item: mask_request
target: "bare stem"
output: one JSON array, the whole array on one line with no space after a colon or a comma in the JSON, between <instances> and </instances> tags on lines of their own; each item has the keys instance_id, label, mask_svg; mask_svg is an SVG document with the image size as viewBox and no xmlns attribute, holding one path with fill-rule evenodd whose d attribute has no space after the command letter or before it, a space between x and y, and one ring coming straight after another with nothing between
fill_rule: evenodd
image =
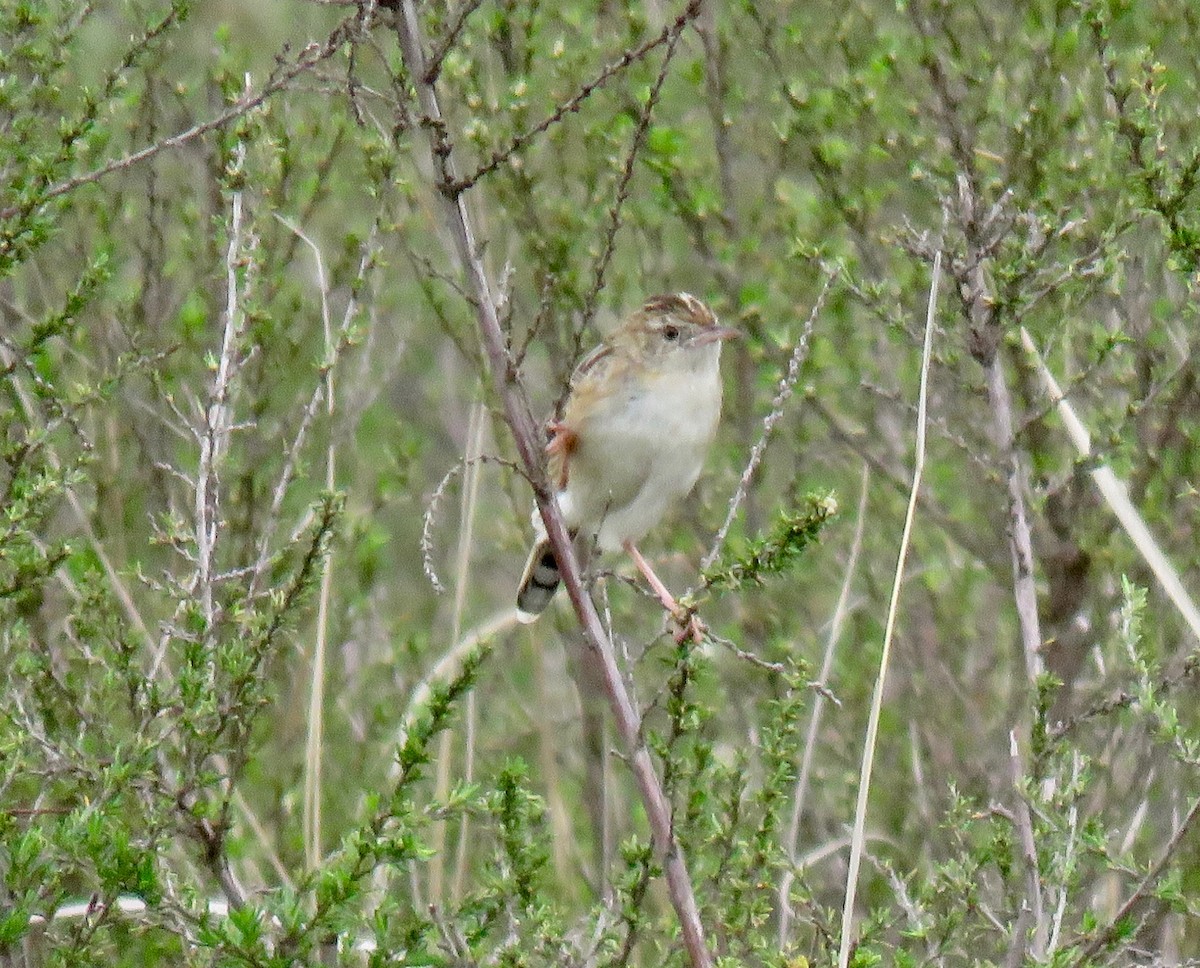
<instances>
[{"instance_id":1,"label":"bare stem","mask_svg":"<svg viewBox=\"0 0 1200 968\"><path fill-rule=\"evenodd\" d=\"M1041 638L1034 573L1034 560L1031 535L1025 503L1024 473L1014 437L1011 399L998 352L985 368L988 397L992 410L996 448L1004 460L1004 471L1009 501L1009 518L1008 533L1013 573L1014 593L1027 675L1032 683L1045 667L1041 655Z\"/></svg>"},{"instance_id":2,"label":"bare stem","mask_svg":"<svg viewBox=\"0 0 1200 968\"><path fill-rule=\"evenodd\" d=\"M862 760L842 919L839 968L847 968L852 946L853 917L858 875L865 838L865 817L879 721L900 594L925 458L926 421L929 371L938 288L940 280L942 257L939 249L934 259L922 356L913 479L900 545L887 618L878 674L869 715Z\"/></svg>"},{"instance_id":3,"label":"bare stem","mask_svg":"<svg viewBox=\"0 0 1200 968\"><path fill-rule=\"evenodd\" d=\"M791 912L789 892L795 876L796 852L800 824L810 777L812 761L826 697L819 691L814 699L800 770L793 793L793 807L784 845L789 861L789 867L781 878L778 895L779 940L780 950L784 948L788 940ZM869 465L864 463L856 526L843 581L830 626L818 681L827 685L836 648L847 612L847 606L863 538L870 478Z\"/></svg>"}]
</instances>

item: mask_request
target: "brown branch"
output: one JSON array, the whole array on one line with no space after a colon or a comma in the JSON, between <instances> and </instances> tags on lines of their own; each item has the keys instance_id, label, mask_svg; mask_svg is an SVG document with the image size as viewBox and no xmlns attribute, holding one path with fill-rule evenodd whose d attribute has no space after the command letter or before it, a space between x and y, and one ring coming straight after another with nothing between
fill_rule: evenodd
<instances>
[{"instance_id":1,"label":"brown branch","mask_svg":"<svg viewBox=\"0 0 1200 968\"><path fill-rule=\"evenodd\" d=\"M658 35L635 48L626 51L615 61L607 66L593 79L584 85L571 97L535 126L517 135L503 148L495 150L488 160L467 177L460 179L455 177L440 189L452 199L473 186L478 180L496 169L514 154L521 150L535 138L563 119L568 114L576 112L587 99L617 74L655 49L667 42L698 14L702 0L691 0L673 22L665 26Z\"/></svg>"},{"instance_id":2,"label":"brown branch","mask_svg":"<svg viewBox=\"0 0 1200 968\"><path fill-rule=\"evenodd\" d=\"M284 88L296 77L332 57L360 26L357 15L341 22L323 43L311 43L302 50L293 64L277 67L263 87L256 94L246 93L222 112L183 131L84 173L77 175L47 189L36 198L36 204L41 205L85 185L96 182L114 172L126 169L151 158L164 151L181 146L244 115L258 107L272 95ZM0 210L0 219L9 219L21 213L26 206L13 206Z\"/></svg>"},{"instance_id":3,"label":"brown branch","mask_svg":"<svg viewBox=\"0 0 1200 968\"><path fill-rule=\"evenodd\" d=\"M628 751L628 762L638 785L657 850L663 861L670 897L680 920L685 947L695 968L710 968L713 960L706 946L692 884L679 845L674 836L671 810L640 729L640 718L630 698L610 642L587 590L566 528L544 472L541 437L507 351L495 303L477 245L471 220L460 191L453 190L459 184L434 86L424 81L426 74L424 48L414 0L403 0L395 21L399 42L426 121L422 126L428 137L439 189L448 202L445 213L468 284L495 385L521 461L530 478L535 499L560 569L563 581L582 628L587 646L600 662L604 688L618 728ZM682 16L686 19L700 4L693 0ZM639 48L622 58L627 64Z\"/></svg>"},{"instance_id":4,"label":"brown branch","mask_svg":"<svg viewBox=\"0 0 1200 968\"><path fill-rule=\"evenodd\" d=\"M1094 937L1072 964L1072 968L1080 968L1091 963L1093 958L1112 944L1121 930L1125 921L1137 905L1147 898L1186 835L1200 814L1200 798L1191 807L1186 816L1173 833L1157 862L1149 870L1136 889L1112 917L1108 926Z\"/></svg>"}]
</instances>

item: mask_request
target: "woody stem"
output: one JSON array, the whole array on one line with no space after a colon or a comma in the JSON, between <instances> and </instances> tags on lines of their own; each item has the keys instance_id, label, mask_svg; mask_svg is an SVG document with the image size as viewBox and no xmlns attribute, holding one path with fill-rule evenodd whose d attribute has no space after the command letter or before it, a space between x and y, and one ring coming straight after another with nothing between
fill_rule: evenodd
<instances>
[{"instance_id":1,"label":"woody stem","mask_svg":"<svg viewBox=\"0 0 1200 968\"><path fill-rule=\"evenodd\" d=\"M637 782L655 844L666 877L669 896L679 918L684 943L692 968L713 968L713 959L706 944L695 892L673 824L672 809L643 734L640 714L630 695L610 641L584 583L568 530L541 466L543 445L526 399L516 379L470 215L458 183L449 136L442 117L433 80L427 76L424 42L415 0L402 0L395 24L405 63L427 123L422 126L428 137L437 185L447 201L443 211L465 274L492 375L522 463L530 479L546 531L560 567L562 578L582 627L586 643L598 663L616 725L626 745L629 765ZM680 32L699 11L700 0L692 0L670 29Z\"/></svg>"}]
</instances>

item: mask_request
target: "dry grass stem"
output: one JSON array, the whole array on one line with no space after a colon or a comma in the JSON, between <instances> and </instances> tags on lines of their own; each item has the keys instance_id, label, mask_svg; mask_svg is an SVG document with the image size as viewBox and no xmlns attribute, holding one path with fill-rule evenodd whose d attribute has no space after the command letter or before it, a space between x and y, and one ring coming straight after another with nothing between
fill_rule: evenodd
<instances>
[{"instance_id":1,"label":"dry grass stem","mask_svg":"<svg viewBox=\"0 0 1200 968\"><path fill-rule=\"evenodd\" d=\"M924 466L927 418L928 381L942 257L940 250L934 256L921 363L919 400L913 478L900 544L892 591L890 598L877 680L874 688L862 758L841 927L841 938L839 950L839 968L847 968L853 943L853 918L858 876L865 840L865 818L878 729L901 588Z\"/></svg>"},{"instance_id":2,"label":"dry grass stem","mask_svg":"<svg viewBox=\"0 0 1200 968\"><path fill-rule=\"evenodd\" d=\"M456 582L452 624L452 641L459 641L470 576L470 554L473 543L474 527L478 508L482 466L476 461L467 471L460 514L461 527L456 562ZM476 690L472 689L466 697L463 780L468 783L473 782L475 773L476 733L478 715ZM451 900L456 905L463 894L467 869L469 837L469 816L464 812L460 822L454 876L451 888ZM481 455L487 410L485 404L479 402L473 407L468 428L466 459L470 462Z\"/></svg>"},{"instance_id":3,"label":"dry grass stem","mask_svg":"<svg viewBox=\"0 0 1200 968\"><path fill-rule=\"evenodd\" d=\"M312 663L305 747L305 762L303 782L302 831L307 868L312 871L319 865L323 855L321 829L322 778L324 733L324 711L326 687L326 665L330 603L333 575L333 552L331 548L327 553L322 566ZM308 246L314 257L324 336L324 355L327 360L335 359L337 350L331 322L328 278L320 249L311 238L295 226L284 222ZM329 436L326 451L325 489L331 493L336 487L336 444L337 432L334 426L335 394L334 375L331 368L324 376L324 390Z\"/></svg>"},{"instance_id":4,"label":"dry grass stem","mask_svg":"<svg viewBox=\"0 0 1200 968\"><path fill-rule=\"evenodd\" d=\"M1095 464L1089 472L1097 488L1196 639L1200 641L1200 611L1184 585L1178 571L1171 563L1129 497L1127 487L1107 464ZM1027 330L1021 327L1022 345L1033 362L1052 401L1055 405L1067 431L1081 458L1086 460L1092 457L1090 434L1039 353Z\"/></svg>"},{"instance_id":5,"label":"dry grass stem","mask_svg":"<svg viewBox=\"0 0 1200 968\"><path fill-rule=\"evenodd\" d=\"M779 944L782 951L787 943L790 929L791 909L789 894L793 881L800 824L809 783L812 762L826 698L821 689L817 691L807 732L799 774L792 795L792 810L784 846L791 865L781 878L778 894ZM862 475L855 530L843 580L830 625L818 680L822 684L828 683L836 648L848 610L849 597L861 550L864 531L870 479L869 465L864 464Z\"/></svg>"}]
</instances>

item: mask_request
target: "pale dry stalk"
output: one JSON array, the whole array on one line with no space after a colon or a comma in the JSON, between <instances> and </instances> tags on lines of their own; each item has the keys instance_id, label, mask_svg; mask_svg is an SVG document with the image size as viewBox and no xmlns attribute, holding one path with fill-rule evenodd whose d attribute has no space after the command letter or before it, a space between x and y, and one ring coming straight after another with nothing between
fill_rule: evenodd
<instances>
[{"instance_id":1,"label":"pale dry stalk","mask_svg":"<svg viewBox=\"0 0 1200 968\"><path fill-rule=\"evenodd\" d=\"M898 554L879 665L868 721L861 766L841 926L841 940L839 952L839 968L847 968L853 942L853 918L858 876L865 842L865 818L883 697L902 584L924 466L927 418L928 380L942 256L940 249L934 256L922 355L913 478Z\"/></svg>"},{"instance_id":2,"label":"pale dry stalk","mask_svg":"<svg viewBox=\"0 0 1200 968\"><path fill-rule=\"evenodd\" d=\"M795 877L797 841L810 778L812 763L826 698L822 692L815 695L799 773L792 795L792 811L784 845L790 865L781 877L778 892L779 945L781 950L787 945L791 920L790 889ZM864 464L863 469L856 524L842 585L830 625L818 681L827 685L836 648L848 610L849 596L862 546L870 479L869 465Z\"/></svg>"},{"instance_id":3,"label":"pale dry stalk","mask_svg":"<svg viewBox=\"0 0 1200 968\"><path fill-rule=\"evenodd\" d=\"M1093 463L1089 472L1098 490L1155 576L1163 590L1195 637L1200 641L1200 610L1185 586L1178 570L1170 561L1129 496L1128 488L1107 463ZM1021 337L1023 346L1036 368L1049 396L1082 460L1086 461L1092 458L1091 436L1041 356L1028 332L1022 326Z\"/></svg>"},{"instance_id":4,"label":"pale dry stalk","mask_svg":"<svg viewBox=\"0 0 1200 968\"><path fill-rule=\"evenodd\" d=\"M331 547L324 559L319 593L307 721L302 818L302 831L307 869L314 870L322 859L321 808L327 646L334 554ZM308 247L314 256L323 328L325 361L336 359L338 347L334 337L329 302L329 283L320 249L312 239L296 226L280 218ZM333 492L336 482L336 432L334 418L336 396L333 371L331 367L318 385L318 395L323 384L328 422L328 439L326 451L326 491ZM343 330L353 316L353 298L343 323Z\"/></svg>"}]
</instances>

